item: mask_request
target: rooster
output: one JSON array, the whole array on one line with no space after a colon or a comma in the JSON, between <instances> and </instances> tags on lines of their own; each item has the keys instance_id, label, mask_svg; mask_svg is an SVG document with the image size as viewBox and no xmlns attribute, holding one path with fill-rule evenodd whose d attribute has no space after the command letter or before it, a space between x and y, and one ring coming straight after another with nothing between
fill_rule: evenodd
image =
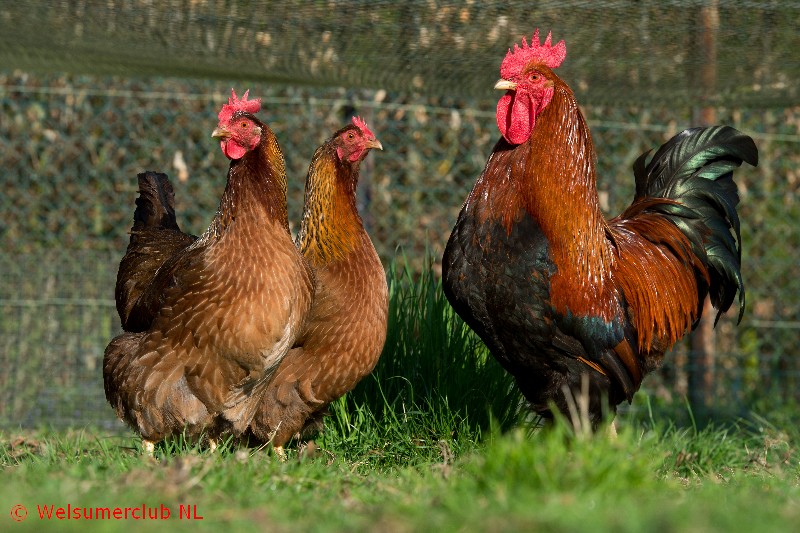
<instances>
[{"instance_id":1,"label":"rooster","mask_svg":"<svg viewBox=\"0 0 800 533\"><path fill-rule=\"evenodd\" d=\"M317 283L313 306L304 331L298 338L295 346L281 363L268 387L250 429L256 442L271 442L279 456L283 455L283 445L297 434L319 429L328 405L351 389L375 367L386 339L388 306L388 290L385 272L357 210L356 193L360 165L371 149L383 147L361 118L355 117L351 124L339 130L314 152L307 176L303 217L296 243L316 275Z\"/></svg>"},{"instance_id":2,"label":"rooster","mask_svg":"<svg viewBox=\"0 0 800 533\"><path fill-rule=\"evenodd\" d=\"M219 122L212 136L219 139L223 154L231 160L227 183L218 210L208 229L198 238L182 233L175 222L173 191L165 175L148 172L139 176L140 189L130 243L118 274L116 298L125 333L112 340L105 352L103 371L106 397L121 418L141 434L146 451L151 454L155 443L168 435L184 432L192 438L204 432L213 440L224 431L239 435L247 428L272 374L295 341L310 309L314 287L312 270L293 244L287 224L285 161L272 130L254 115L260 110L260 100L249 100L247 91L240 100L232 90L232 96L218 114Z\"/></svg>"},{"instance_id":3,"label":"rooster","mask_svg":"<svg viewBox=\"0 0 800 533\"><path fill-rule=\"evenodd\" d=\"M633 164L636 190L633 202L620 216L606 221L600 210L596 187L595 154L589 130L571 89L553 71L567 56L563 40L553 47L551 35L541 45L537 29L529 46L525 39L509 51L501 65L501 78L494 88L506 91L497 105L496 122L502 135L462 208L443 256L443 286L451 305L480 336L503 367L512 374L534 411L549 418L552 404L577 426L587 421L593 429L623 401L631 401L644 376L658 367L666 351L697 324L707 294L720 314L729 309L738 291L740 321L746 297L741 274L740 224L735 207L739 200L731 172L743 162L757 165L757 150L751 138L727 126L688 129L672 138L650 158L646 152ZM584 398L582 413L575 408L574 398Z\"/></svg>"}]
</instances>

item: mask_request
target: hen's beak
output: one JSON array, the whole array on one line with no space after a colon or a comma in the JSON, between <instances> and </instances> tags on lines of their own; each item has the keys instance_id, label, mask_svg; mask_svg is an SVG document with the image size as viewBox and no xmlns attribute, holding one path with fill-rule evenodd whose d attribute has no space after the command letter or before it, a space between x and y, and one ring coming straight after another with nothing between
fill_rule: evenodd
<instances>
[{"instance_id":1,"label":"hen's beak","mask_svg":"<svg viewBox=\"0 0 800 533\"><path fill-rule=\"evenodd\" d=\"M499 90L514 90L517 88L517 84L511 81L503 79L499 79L495 84L494 89Z\"/></svg>"},{"instance_id":2,"label":"hen's beak","mask_svg":"<svg viewBox=\"0 0 800 533\"><path fill-rule=\"evenodd\" d=\"M367 147L372 149L373 148L381 150L383 150L382 144L376 139L373 139L368 141L366 145Z\"/></svg>"},{"instance_id":3,"label":"hen's beak","mask_svg":"<svg viewBox=\"0 0 800 533\"><path fill-rule=\"evenodd\" d=\"M231 136L230 132L223 127L218 127L212 132L211 136L212 138L225 139L229 138Z\"/></svg>"}]
</instances>

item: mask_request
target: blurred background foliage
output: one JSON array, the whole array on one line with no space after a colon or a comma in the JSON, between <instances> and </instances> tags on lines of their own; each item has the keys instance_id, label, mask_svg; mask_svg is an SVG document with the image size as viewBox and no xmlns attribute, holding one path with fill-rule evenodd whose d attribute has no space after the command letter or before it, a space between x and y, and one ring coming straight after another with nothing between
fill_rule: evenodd
<instances>
[{"instance_id":1,"label":"blurred background foliage","mask_svg":"<svg viewBox=\"0 0 800 533\"><path fill-rule=\"evenodd\" d=\"M179 224L196 234L204 230L217 206L229 164L210 137L219 107L232 87L263 99L262 115L275 131L287 159L290 219L296 229L301 211L305 173L314 148L355 114L362 115L386 148L366 159L358 195L363 216L385 265L392 263L400 250L410 272L438 274L438 260L461 205L498 137L493 113L498 95L492 89L504 51L537 26L567 41L568 56L558 73L574 88L589 122L597 151L600 200L609 215L619 213L633 198L632 160L698 120L710 108L717 121L752 134L760 150L760 167L738 171L748 309L741 325L726 317L717 326L714 407L734 411L798 403L800 396L800 359L795 355L800 327L800 42L800 2L765 1L582 2L444 2L416 0L404 3L343 1L314 2L85 0L0 4L0 366L0 425L114 424L114 415L103 398L101 364L105 344L120 329L112 297L117 264L126 246L136 192L136 174L148 168L169 173L175 186ZM644 381L652 399L666 405L683 402L694 358L686 342L669 357L663 370Z\"/></svg>"}]
</instances>

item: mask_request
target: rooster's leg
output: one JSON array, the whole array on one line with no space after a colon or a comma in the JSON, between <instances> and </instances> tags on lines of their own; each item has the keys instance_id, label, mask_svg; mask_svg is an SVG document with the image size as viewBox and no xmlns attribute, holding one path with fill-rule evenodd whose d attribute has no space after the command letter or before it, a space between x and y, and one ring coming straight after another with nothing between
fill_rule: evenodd
<instances>
[{"instance_id":1,"label":"rooster's leg","mask_svg":"<svg viewBox=\"0 0 800 533\"><path fill-rule=\"evenodd\" d=\"M609 440L613 441L617 440L618 436L615 420L612 420L608 426L607 427L607 434L609 438Z\"/></svg>"},{"instance_id":2,"label":"rooster's leg","mask_svg":"<svg viewBox=\"0 0 800 533\"><path fill-rule=\"evenodd\" d=\"M149 457L154 457L155 443L155 442L146 439L142 439L142 443L145 455Z\"/></svg>"}]
</instances>

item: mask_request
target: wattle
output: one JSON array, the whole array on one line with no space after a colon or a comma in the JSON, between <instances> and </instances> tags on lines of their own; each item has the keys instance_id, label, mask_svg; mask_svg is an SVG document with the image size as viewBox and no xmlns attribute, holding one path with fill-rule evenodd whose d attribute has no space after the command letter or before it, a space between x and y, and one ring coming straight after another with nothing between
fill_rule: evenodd
<instances>
[{"instance_id":1,"label":"wattle","mask_svg":"<svg viewBox=\"0 0 800 533\"><path fill-rule=\"evenodd\" d=\"M236 160L241 158L246 154L247 150L234 141L229 139L220 141L220 145L222 150L225 156L232 160Z\"/></svg>"},{"instance_id":2,"label":"wattle","mask_svg":"<svg viewBox=\"0 0 800 533\"><path fill-rule=\"evenodd\" d=\"M522 144L528 140L532 132L535 122L535 103L528 95L513 91L509 91L498 101L496 117L498 128L505 139L512 144Z\"/></svg>"}]
</instances>

